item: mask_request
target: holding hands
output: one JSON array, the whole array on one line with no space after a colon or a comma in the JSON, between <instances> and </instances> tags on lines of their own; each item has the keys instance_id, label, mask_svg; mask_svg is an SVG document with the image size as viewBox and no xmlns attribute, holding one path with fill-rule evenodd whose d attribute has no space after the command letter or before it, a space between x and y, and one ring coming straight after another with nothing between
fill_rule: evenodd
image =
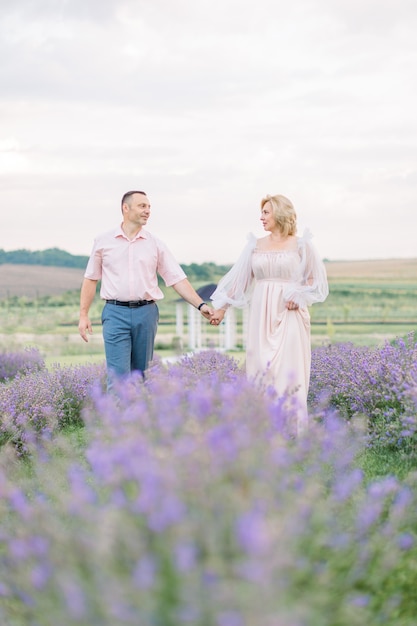
<instances>
[{"instance_id":1,"label":"holding hands","mask_svg":"<svg viewBox=\"0 0 417 626\"><path fill-rule=\"evenodd\" d=\"M197 307L201 314L205 318L209 321L211 325L215 325L217 326L221 323L223 319L225 314L225 310L221 309L215 310L211 307L205 303L201 303L200 307Z\"/></svg>"},{"instance_id":2,"label":"holding hands","mask_svg":"<svg viewBox=\"0 0 417 626\"><path fill-rule=\"evenodd\" d=\"M209 306L205 304L200 309L201 314L209 321L211 325L218 326L223 320L225 316L226 312L224 309L214 309ZM288 301L286 304L286 308L289 310L298 310L299 305L293 301Z\"/></svg>"},{"instance_id":3,"label":"holding hands","mask_svg":"<svg viewBox=\"0 0 417 626\"><path fill-rule=\"evenodd\" d=\"M210 323L211 325L215 325L217 326L221 323L224 318L225 314L226 313L224 309L216 309L218 310L213 310L212 313Z\"/></svg>"}]
</instances>

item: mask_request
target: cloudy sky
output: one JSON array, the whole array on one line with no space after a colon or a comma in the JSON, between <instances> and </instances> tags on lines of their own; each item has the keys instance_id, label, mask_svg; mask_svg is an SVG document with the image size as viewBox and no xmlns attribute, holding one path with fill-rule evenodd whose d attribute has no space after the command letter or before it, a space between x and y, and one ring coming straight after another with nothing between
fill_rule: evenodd
<instances>
[{"instance_id":1,"label":"cloudy sky","mask_svg":"<svg viewBox=\"0 0 417 626\"><path fill-rule=\"evenodd\" d=\"M147 0L2 0L0 10L0 248L7 250L58 247L75 254L89 254L95 236L120 222L120 198L126 189L145 189L153 206L148 228L167 243L180 262L234 262L250 231L260 236L259 201L266 194L282 193L292 200L299 216L299 232L309 226L321 255L331 260L417 256L417 2L413 0Z\"/></svg>"}]
</instances>

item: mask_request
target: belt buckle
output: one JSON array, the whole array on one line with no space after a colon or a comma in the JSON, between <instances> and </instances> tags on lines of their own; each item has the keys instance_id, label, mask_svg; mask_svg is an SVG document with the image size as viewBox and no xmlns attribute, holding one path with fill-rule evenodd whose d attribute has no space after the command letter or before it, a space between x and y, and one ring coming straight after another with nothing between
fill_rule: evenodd
<instances>
[{"instance_id":1,"label":"belt buckle","mask_svg":"<svg viewBox=\"0 0 417 626\"><path fill-rule=\"evenodd\" d=\"M128 303L128 307L131 308L138 308L140 305L141 304L137 301L129 301Z\"/></svg>"}]
</instances>

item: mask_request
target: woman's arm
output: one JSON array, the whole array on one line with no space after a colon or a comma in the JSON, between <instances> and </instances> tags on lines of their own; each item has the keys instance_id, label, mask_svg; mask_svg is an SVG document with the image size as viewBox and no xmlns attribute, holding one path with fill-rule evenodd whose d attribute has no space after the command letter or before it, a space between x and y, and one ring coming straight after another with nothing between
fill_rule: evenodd
<instances>
[{"instance_id":1,"label":"woman's arm","mask_svg":"<svg viewBox=\"0 0 417 626\"><path fill-rule=\"evenodd\" d=\"M230 306L241 308L245 306L249 302L253 278L251 261L253 249L255 248L256 242L256 237L252 234L248 236L248 241L240 256L236 262L226 275L220 280L216 289L211 296L214 308L225 310Z\"/></svg>"},{"instance_id":2,"label":"woman's arm","mask_svg":"<svg viewBox=\"0 0 417 626\"><path fill-rule=\"evenodd\" d=\"M302 308L308 307L315 303L324 301L327 297L329 292L326 269L322 259L319 255L311 240L311 235L308 231L299 241L301 260L301 284L290 283L284 292L284 297L287 303L291 302Z\"/></svg>"}]
</instances>

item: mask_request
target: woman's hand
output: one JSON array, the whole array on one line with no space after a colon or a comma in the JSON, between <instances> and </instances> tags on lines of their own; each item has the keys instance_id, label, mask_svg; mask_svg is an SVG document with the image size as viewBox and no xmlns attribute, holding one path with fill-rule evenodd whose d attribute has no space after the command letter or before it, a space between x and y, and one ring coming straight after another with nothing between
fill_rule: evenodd
<instances>
[{"instance_id":1,"label":"woman's hand","mask_svg":"<svg viewBox=\"0 0 417 626\"><path fill-rule=\"evenodd\" d=\"M216 325L218 326L222 321L225 315L225 310L222 309L218 309L213 311L210 322L211 325Z\"/></svg>"},{"instance_id":2,"label":"woman's hand","mask_svg":"<svg viewBox=\"0 0 417 626\"><path fill-rule=\"evenodd\" d=\"M299 305L293 301L288 301L286 304L286 308L289 310L297 310L299 307Z\"/></svg>"}]
</instances>

